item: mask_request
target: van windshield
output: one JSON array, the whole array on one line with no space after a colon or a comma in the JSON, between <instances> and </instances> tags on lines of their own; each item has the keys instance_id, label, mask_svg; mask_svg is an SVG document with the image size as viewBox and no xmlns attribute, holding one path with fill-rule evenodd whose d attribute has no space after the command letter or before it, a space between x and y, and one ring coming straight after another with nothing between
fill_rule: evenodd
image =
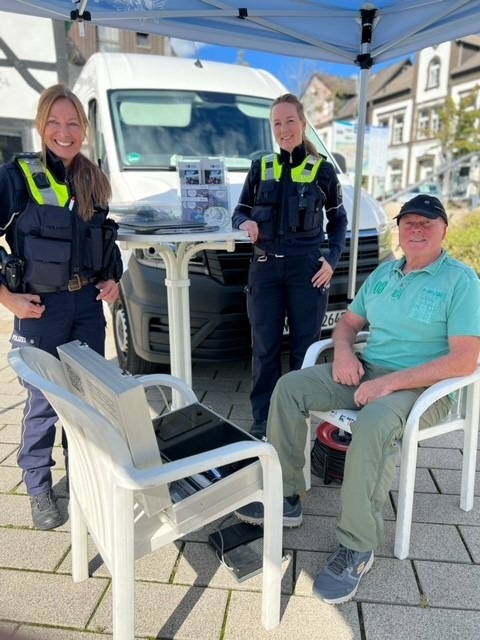
<instances>
[{"instance_id":1,"label":"van windshield","mask_svg":"<svg viewBox=\"0 0 480 640\"><path fill-rule=\"evenodd\" d=\"M124 170L154 170L175 168L178 158L223 157L228 170L247 171L252 160L277 150L269 120L271 99L237 95L228 93L167 90L140 90L130 89L110 91L109 97L120 167ZM309 130L307 134L320 152L329 156L316 132Z\"/></svg>"}]
</instances>

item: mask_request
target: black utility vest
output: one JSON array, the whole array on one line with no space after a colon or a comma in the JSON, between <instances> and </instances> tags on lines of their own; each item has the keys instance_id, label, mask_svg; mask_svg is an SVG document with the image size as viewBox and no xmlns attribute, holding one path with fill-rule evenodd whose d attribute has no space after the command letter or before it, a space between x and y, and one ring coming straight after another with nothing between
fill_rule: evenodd
<instances>
[{"instance_id":1,"label":"black utility vest","mask_svg":"<svg viewBox=\"0 0 480 640\"><path fill-rule=\"evenodd\" d=\"M323 227L323 207L325 200L324 193L317 184L316 179L319 170L323 162L323 158L307 155L301 164L289 169L290 180L284 175L282 181L282 175L285 169L279 161L276 153L261 158L261 177L252 212L252 220L256 221L259 227L260 239L267 241L310 237L319 235Z\"/></svg>"},{"instance_id":2,"label":"black utility vest","mask_svg":"<svg viewBox=\"0 0 480 640\"><path fill-rule=\"evenodd\" d=\"M14 253L25 261L24 284L24 291L35 290L35 285L66 288L70 279L76 275L90 275L102 267L103 250L102 227L105 217L103 212L96 212L88 222L82 220L77 213L77 206L68 185L64 182L58 181L55 177L41 161L40 154L31 153L14 156L17 166L25 180L30 197L25 210L18 215L15 221L14 238Z\"/></svg>"}]
</instances>

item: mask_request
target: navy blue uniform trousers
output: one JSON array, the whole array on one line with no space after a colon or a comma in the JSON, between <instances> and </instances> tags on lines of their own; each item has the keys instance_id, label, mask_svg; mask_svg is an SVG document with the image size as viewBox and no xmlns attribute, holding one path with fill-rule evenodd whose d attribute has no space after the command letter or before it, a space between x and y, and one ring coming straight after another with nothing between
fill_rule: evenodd
<instances>
[{"instance_id":1,"label":"navy blue uniform trousers","mask_svg":"<svg viewBox=\"0 0 480 640\"><path fill-rule=\"evenodd\" d=\"M254 256L250 265L247 298L248 315L252 331L252 390L250 396L254 421L260 423L267 420L270 399L276 383L282 374L281 354L286 315L288 319L289 330L288 341L290 370L300 369L307 349L319 337L328 299L328 291L313 287L311 280L313 276L322 266L318 259L322 256L319 249L305 255L277 258L273 256Z\"/></svg>"},{"instance_id":2,"label":"navy blue uniform trousers","mask_svg":"<svg viewBox=\"0 0 480 640\"><path fill-rule=\"evenodd\" d=\"M102 302L95 299L100 291L92 284L78 291L73 292L65 291L41 294L42 303L47 307L40 319L15 319L11 343L13 347L35 346L57 357L56 347L74 340L79 340L86 343L97 352L104 356L105 334L105 321ZM51 467L55 464L52 455L56 432L55 425L58 419L53 409L41 392L37 389L25 383L27 396L22 423L22 437L17 459L19 465L23 472L23 477L29 495L37 495L47 492L52 486ZM63 436L64 449L67 441Z\"/></svg>"}]
</instances>

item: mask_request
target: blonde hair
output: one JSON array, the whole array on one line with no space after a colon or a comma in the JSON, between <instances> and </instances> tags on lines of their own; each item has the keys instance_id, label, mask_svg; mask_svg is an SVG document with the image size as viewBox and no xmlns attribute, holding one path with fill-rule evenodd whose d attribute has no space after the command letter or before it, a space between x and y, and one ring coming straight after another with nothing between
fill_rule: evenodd
<instances>
[{"instance_id":1,"label":"blonde hair","mask_svg":"<svg viewBox=\"0 0 480 640\"><path fill-rule=\"evenodd\" d=\"M295 95L290 93L286 93L276 98L273 102L271 106L270 114L272 115L273 110L276 105L287 103L296 106L297 114L301 121L306 125L307 121L305 114L303 105L300 101ZM304 132L303 137L303 142L305 146L307 153L316 156L320 155L315 146L308 138Z\"/></svg>"},{"instance_id":2,"label":"blonde hair","mask_svg":"<svg viewBox=\"0 0 480 640\"><path fill-rule=\"evenodd\" d=\"M112 195L110 182L102 170L83 154L79 153L74 159L69 170L69 176L72 181L80 217L86 221L90 220L94 213L94 206L105 208ZM35 124L42 141L42 160L46 164L46 153L47 149L44 140L44 135L50 113L55 102L60 99L66 99L70 101L76 110L85 138L89 138L89 126L88 119L79 98L63 84L56 84L43 91L38 102Z\"/></svg>"}]
</instances>

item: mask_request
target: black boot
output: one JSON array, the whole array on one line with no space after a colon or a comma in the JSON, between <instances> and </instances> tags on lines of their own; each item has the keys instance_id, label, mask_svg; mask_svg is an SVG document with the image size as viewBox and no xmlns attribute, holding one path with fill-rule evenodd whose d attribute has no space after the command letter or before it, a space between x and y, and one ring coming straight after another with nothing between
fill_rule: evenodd
<instances>
[{"instance_id":1,"label":"black boot","mask_svg":"<svg viewBox=\"0 0 480 640\"><path fill-rule=\"evenodd\" d=\"M53 490L50 490L45 493L34 496L30 496L30 499L33 523L36 529L45 530L49 530L57 527L61 525L63 520L57 505L56 498Z\"/></svg>"}]
</instances>

